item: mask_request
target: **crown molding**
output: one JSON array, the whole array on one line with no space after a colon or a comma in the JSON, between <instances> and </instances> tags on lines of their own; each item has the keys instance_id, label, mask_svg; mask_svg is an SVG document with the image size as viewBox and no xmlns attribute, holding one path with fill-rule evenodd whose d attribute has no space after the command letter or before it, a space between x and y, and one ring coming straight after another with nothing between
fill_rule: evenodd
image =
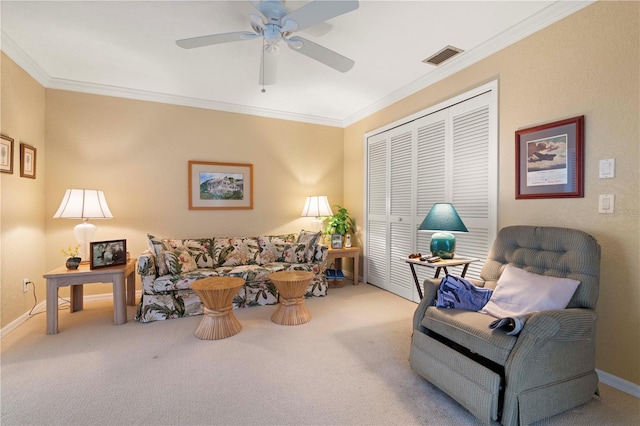
<instances>
[{"instance_id":1,"label":"crown molding","mask_svg":"<svg viewBox=\"0 0 640 426\"><path fill-rule=\"evenodd\" d=\"M557 1L534 15L504 31L474 49L459 54L450 62L446 62L421 78L405 86L399 90L385 97L347 118L343 122L343 127L347 127L441 80L456 73L529 36L592 4L598 0L585 0L583 1Z\"/></svg>"},{"instance_id":2,"label":"crown molding","mask_svg":"<svg viewBox=\"0 0 640 426\"><path fill-rule=\"evenodd\" d=\"M556 1L538 13L471 50L462 53L450 62L446 62L424 76L350 116L342 120L323 117L215 101L114 86L55 78L50 76L21 48L2 30L0 41L0 49L45 88L63 90L153 102L229 112L277 119L344 128L409 96L463 69L588 6L598 0L585 0L583 1Z\"/></svg>"},{"instance_id":3,"label":"crown molding","mask_svg":"<svg viewBox=\"0 0 640 426\"><path fill-rule=\"evenodd\" d=\"M21 48L3 31L0 32L0 50L6 54L10 58L41 85L46 88L49 82L50 78L48 74Z\"/></svg>"}]
</instances>

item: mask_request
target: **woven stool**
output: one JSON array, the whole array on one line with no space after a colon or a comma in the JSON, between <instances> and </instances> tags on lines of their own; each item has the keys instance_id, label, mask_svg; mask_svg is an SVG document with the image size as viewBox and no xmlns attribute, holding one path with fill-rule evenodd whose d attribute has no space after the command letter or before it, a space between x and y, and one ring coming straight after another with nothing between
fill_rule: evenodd
<instances>
[{"instance_id":1,"label":"woven stool","mask_svg":"<svg viewBox=\"0 0 640 426\"><path fill-rule=\"evenodd\" d=\"M305 323L311 320L311 315L306 306L304 294L309 284L315 275L311 272L301 271L282 271L269 274L269 279L273 282L279 293L279 303L271 318L272 322L282 325L297 325Z\"/></svg>"},{"instance_id":2,"label":"woven stool","mask_svg":"<svg viewBox=\"0 0 640 426\"><path fill-rule=\"evenodd\" d=\"M233 313L233 309L232 302L239 289L245 284L245 280L241 278L229 277L211 277L195 281L191 287L199 297L203 303L204 307L204 317L195 332L196 337L205 340L214 340L226 338L241 332L242 326Z\"/></svg>"}]
</instances>

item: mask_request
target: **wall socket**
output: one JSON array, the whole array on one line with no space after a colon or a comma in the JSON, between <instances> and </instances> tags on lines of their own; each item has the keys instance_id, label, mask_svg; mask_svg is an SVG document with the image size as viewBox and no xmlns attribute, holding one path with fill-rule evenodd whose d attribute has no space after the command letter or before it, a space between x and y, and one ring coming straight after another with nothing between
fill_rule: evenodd
<instances>
[{"instance_id":1,"label":"wall socket","mask_svg":"<svg viewBox=\"0 0 640 426\"><path fill-rule=\"evenodd\" d=\"M28 283L31 281L27 278L23 279L23 293L26 293L28 290Z\"/></svg>"}]
</instances>

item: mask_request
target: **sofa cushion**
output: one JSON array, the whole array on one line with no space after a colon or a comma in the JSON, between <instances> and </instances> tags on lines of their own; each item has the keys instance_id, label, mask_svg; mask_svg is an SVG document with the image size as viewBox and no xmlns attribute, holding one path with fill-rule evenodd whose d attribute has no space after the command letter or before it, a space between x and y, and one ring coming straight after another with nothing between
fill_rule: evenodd
<instances>
[{"instance_id":1,"label":"sofa cushion","mask_svg":"<svg viewBox=\"0 0 640 426\"><path fill-rule=\"evenodd\" d=\"M490 299L481 311L499 318L525 315L533 312L566 308L580 282L576 280L535 274L508 264L499 278L495 289Z\"/></svg>"},{"instance_id":2,"label":"sofa cushion","mask_svg":"<svg viewBox=\"0 0 640 426\"><path fill-rule=\"evenodd\" d=\"M215 237L213 245L214 266L233 266L253 264L257 264L257 260L259 252L258 242L256 238L234 237Z\"/></svg>"},{"instance_id":3,"label":"sofa cushion","mask_svg":"<svg viewBox=\"0 0 640 426\"><path fill-rule=\"evenodd\" d=\"M318 231L317 232L302 230L298 236L296 243L304 243L308 244L308 251L306 255L307 261L313 261L314 256L315 252L316 246L320 240L322 233Z\"/></svg>"},{"instance_id":4,"label":"sofa cushion","mask_svg":"<svg viewBox=\"0 0 640 426\"><path fill-rule=\"evenodd\" d=\"M167 275L159 277L153 281L151 290L155 293L160 293L179 290L187 290L191 288L191 284L197 280L219 275L214 269L208 268L200 268L193 271L179 275ZM149 293L149 289L145 287L143 290L144 293Z\"/></svg>"},{"instance_id":5,"label":"sofa cushion","mask_svg":"<svg viewBox=\"0 0 640 426\"><path fill-rule=\"evenodd\" d=\"M199 268L211 268L214 266L213 261L213 240L209 238L205 238L201 239L164 239L162 240L165 246L174 249L182 248L187 250L196 263Z\"/></svg>"},{"instance_id":6,"label":"sofa cushion","mask_svg":"<svg viewBox=\"0 0 640 426\"><path fill-rule=\"evenodd\" d=\"M149 250L154 254L155 258L155 263L157 270L159 276L167 275L169 273L164 252L167 248L161 239L157 238L151 234L147 234L148 240Z\"/></svg>"},{"instance_id":7,"label":"sofa cushion","mask_svg":"<svg viewBox=\"0 0 640 426\"><path fill-rule=\"evenodd\" d=\"M186 248L182 247L171 250L166 250L165 253L166 263L170 274L175 275L179 275L196 270L198 266Z\"/></svg>"},{"instance_id":8,"label":"sofa cushion","mask_svg":"<svg viewBox=\"0 0 640 426\"><path fill-rule=\"evenodd\" d=\"M433 331L478 354L499 364L504 365L517 340L517 336L508 336L503 331L488 329L489 325L495 318L489 315L477 312L456 309L438 308L431 305L426 311L420 324L426 328Z\"/></svg>"}]
</instances>

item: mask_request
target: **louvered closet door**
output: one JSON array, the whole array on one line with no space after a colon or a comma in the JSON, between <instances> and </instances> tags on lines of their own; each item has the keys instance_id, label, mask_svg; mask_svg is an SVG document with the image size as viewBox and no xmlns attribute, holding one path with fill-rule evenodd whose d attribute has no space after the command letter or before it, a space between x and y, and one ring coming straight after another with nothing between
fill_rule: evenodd
<instances>
[{"instance_id":1,"label":"louvered closet door","mask_svg":"<svg viewBox=\"0 0 640 426\"><path fill-rule=\"evenodd\" d=\"M424 218L433 204L437 202L452 202L470 232L456 234L456 256L478 258L482 260L470 264L466 277L478 278L490 245L491 223L496 220L495 212L491 216L489 207L496 191L496 176L489 171L498 169L491 148L490 139L491 135L489 94L483 94L416 121L418 129L418 184L417 221ZM417 250L423 253L428 252L432 233L419 232L417 239ZM420 282L431 272L427 270L419 274ZM450 273L457 274L461 273L461 268L451 268Z\"/></svg>"},{"instance_id":2,"label":"louvered closet door","mask_svg":"<svg viewBox=\"0 0 640 426\"><path fill-rule=\"evenodd\" d=\"M427 116L416 121L417 164L416 183L416 212L415 225L417 240L416 251L426 255L430 253L430 241L431 233L417 232L417 229L426 216L433 205L447 199L447 179L445 163L446 156L445 151L447 136L447 130L448 110L443 110ZM421 286L426 278L431 278L434 274L434 269L423 267L416 267L415 270ZM417 290L413 289L412 300L419 300Z\"/></svg>"},{"instance_id":3,"label":"louvered closet door","mask_svg":"<svg viewBox=\"0 0 640 426\"><path fill-rule=\"evenodd\" d=\"M369 139L367 153L368 158L367 169L367 226L366 267L367 282L385 288L388 281L389 262L387 250L388 244L387 199L388 189L388 180L387 176L388 164L388 135L384 134Z\"/></svg>"},{"instance_id":4,"label":"louvered closet door","mask_svg":"<svg viewBox=\"0 0 640 426\"><path fill-rule=\"evenodd\" d=\"M389 204L389 252L390 266L389 285L384 288L405 298L412 298L414 284L407 264L402 259L407 257L415 247L415 230L413 221L414 211L414 179L413 175L414 163L414 127L411 123L390 131L390 150L389 177L390 181Z\"/></svg>"},{"instance_id":5,"label":"louvered closet door","mask_svg":"<svg viewBox=\"0 0 640 426\"><path fill-rule=\"evenodd\" d=\"M491 222L490 205L497 191L497 177L493 180L491 171L497 171L497 164L491 150L490 137L490 118L489 95L485 94L449 108L452 127L452 160L451 179L452 185L451 200L466 226L470 232L456 234L456 252L461 256L478 258L482 260L471 264L466 276L478 278L493 239L488 237L492 228ZM497 223L497 214L493 208L493 220Z\"/></svg>"},{"instance_id":6,"label":"louvered closet door","mask_svg":"<svg viewBox=\"0 0 640 426\"><path fill-rule=\"evenodd\" d=\"M428 254L431 233L417 232L418 227L433 205L440 202L452 202L470 232L456 234L456 256L480 258L479 262L471 264L466 276L477 278L496 233L497 221L497 94L494 83L469 93L469 98L460 97L436 106L423 114L410 117L405 122L367 138L367 215L365 273L367 281L408 299L418 301L418 294L408 265L402 260L412 253ZM425 278L433 277L434 269L417 266L416 270L421 286ZM460 274L462 268L451 268L449 273Z\"/></svg>"}]
</instances>

